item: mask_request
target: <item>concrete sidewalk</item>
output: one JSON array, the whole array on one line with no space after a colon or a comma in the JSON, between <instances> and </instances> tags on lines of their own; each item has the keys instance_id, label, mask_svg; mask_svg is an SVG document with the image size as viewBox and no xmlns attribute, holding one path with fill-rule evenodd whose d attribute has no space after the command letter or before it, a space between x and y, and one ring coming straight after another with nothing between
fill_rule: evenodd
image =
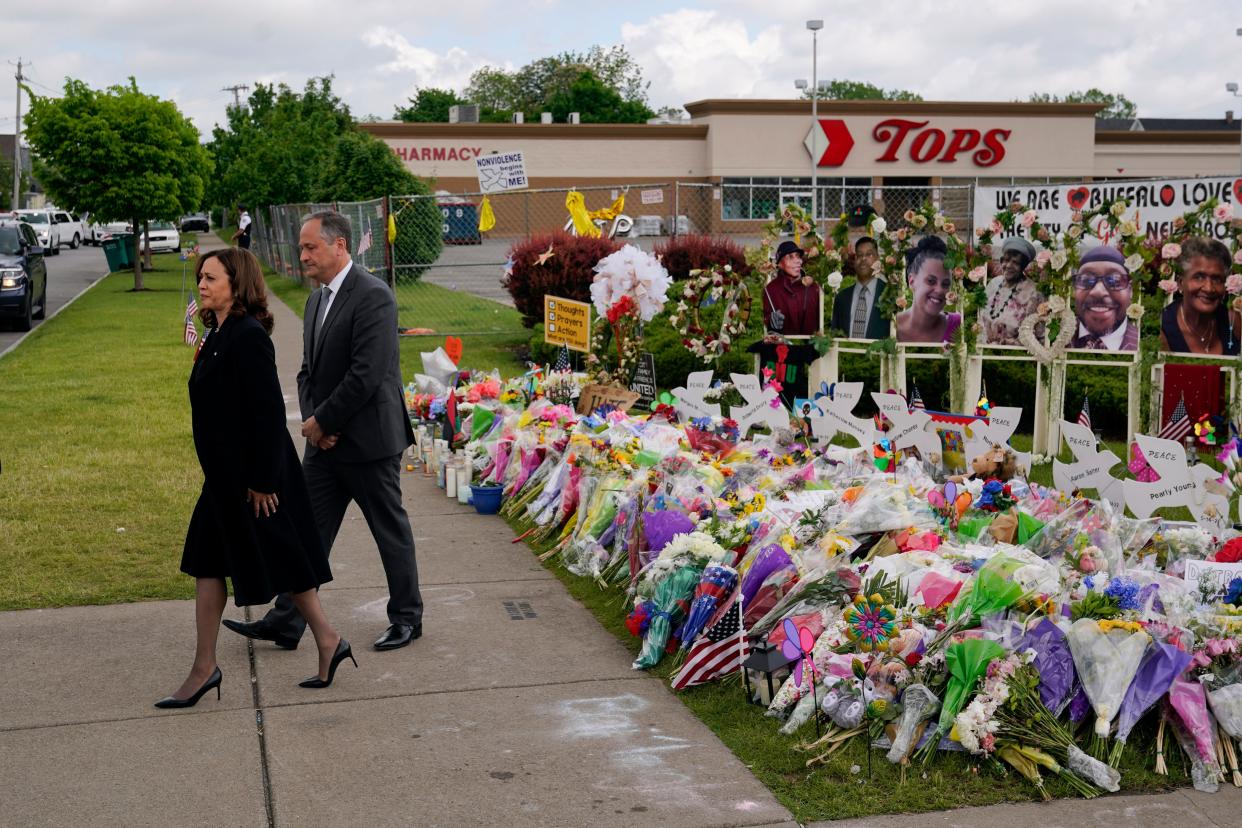
<instances>
[{"instance_id":1,"label":"concrete sidewalk","mask_svg":"<svg viewBox=\"0 0 1242 828\"><path fill-rule=\"evenodd\" d=\"M446 498L428 477L403 474L403 490L416 536L426 613L424 637L403 650L378 654L369 645L386 628L384 575L364 520L351 508L331 557L335 580L322 590L326 611L354 647L361 669L346 663L329 690L304 690L295 684L316 670L310 636L292 653L221 630L219 660L224 676L222 700L210 694L188 711L159 711L150 705L179 684L193 656L193 608L188 601L0 613L0 825L218 825L793 826L789 812L659 681L630 669L630 653L580 606L496 517L482 517ZM1188 793L982 808L913 816L877 817L837 825L921 826L926 825L1097 825L1236 824L1242 795L1224 787L1214 798ZM274 301L276 351L293 434L299 423L294 380L301 354L301 320ZM177 568L180 548L167 550L167 567ZM230 605L226 618L243 615Z\"/></svg>"},{"instance_id":2,"label":"concrete sidewalk","mask_svg":"<svg viewBox=\"0 0 1242 828\"><path fill-rule=\"evenodd\" d=\"M159 711L151 705L185 678L194 643L192 602L165 602L0 613L0 757L0 825L626 825L733 826L792 825L788 812L658 680L630 669L631 655L578 604L497 517L484 517L448 498L422 473L403 474L403 491L415 533L426 609L424 637L403 650L379 654L369 645L387 627L385 580L373 542L359 511L351 508L331 556L335 580L321 592L327 613L353 646L361 668L343 664L331 689L299 689L297 682L316 671L310 636L292 653L221 630L218 652L224 678L220 702L211 693L188 711ZM301 359L301 321L276 301L274 340L292 433L299 426L294 379ZM178 567L180 549L167 549L167 567ZM243 615L230 604L225 617Z\"/></svg>"}]
</instances>

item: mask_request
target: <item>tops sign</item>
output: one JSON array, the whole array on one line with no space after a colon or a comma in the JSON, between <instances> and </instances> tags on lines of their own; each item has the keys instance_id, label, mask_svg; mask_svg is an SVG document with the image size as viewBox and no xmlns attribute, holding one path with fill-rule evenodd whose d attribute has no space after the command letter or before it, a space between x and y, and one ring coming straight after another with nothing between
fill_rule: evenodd
<instances>
[{"instance_id":1,"label":"tops sign","mask_svg":"<svg viewBox=\"0 0 1242 828\"><path fill-rule=\"evenodd\" d=\"M878 163L894 163L905 159L920 165L933 162L949 164L969 159L975 167L986 168L998 164L1005 156L1005 142L1012 134L1012 130L995 128L986 131L972 128L952 128L947 131L930 125L931 121L891 118L878 122L871 131L871 139L881 150L873 160ZM817 166L824 167L843 166L856 142L844 119L818 119L804 142L813 156L822 147Z\"/></svg>"}]
</instances>

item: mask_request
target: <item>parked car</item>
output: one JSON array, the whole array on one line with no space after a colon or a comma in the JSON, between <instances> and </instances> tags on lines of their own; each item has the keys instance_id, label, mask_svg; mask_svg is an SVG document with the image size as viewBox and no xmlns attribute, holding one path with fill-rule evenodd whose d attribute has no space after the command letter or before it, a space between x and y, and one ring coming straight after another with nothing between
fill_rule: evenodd
<instances>
[{"instance_id":1,"label":"parked car","mask_svg":"<svg viewBox=\"0 0 1242 828\"><path fill-rule=\"evenodd\" d=\"M156 221L149 224L149 247L152 252L178 252L181 248L180 234L176 227L170 222Z\"/></svg>"},{"instance_id":2,"label":"parked car","mask_svg":"<svg viewBox=\"0 0 1242 828\"><path fill-rule=\"evenodd\" d=\"M54 255L58 254L61 241L60 227L54 219L54 212L47 210L23 209L15 212L20 220L29 224L35 232L40 246L44 248L47 255Z\"/></svg>"},{"instance_id":3,"label":"parked car","mask_svg":"<svg viewBox=\"0 0 1242 828\"><path fill-rule=\"evenodd\" d=\"M112 222L100 224L92 221L87 225L85 238L88 243L98 246L115 234L131 232L131 227L129 223L124 221Z\"/></svg>"},{"instance_id":4,"label":"parked car","mask_svg":"<svg viewBox=\"0 0 1242 828\"><path fill-rule=\"evenodd\" d=\"M183 232L210 232L210 223L207 214L203 213L192 213L182 217L180 221L180 230Z\"/></svg>"},{"instance_id":5,"label":"parked car","mask_svg":"<svg viewBox=\"0 0 1242 828\"><path fill-rule=\"evenodd\" d=\"M29 331L33 320L46 317L47 276L43 250L35 230L27 222L11 219L0 219L0 317L15 318L18 330Z\"/></svg>"},{"instance_id":6,"label":"parked car","mask_svg":"<svg viewBox=\"0 0 1242 828\"><path fill-rule=\"evenodd\" d=\"M76 214L61 210L52 210L53 221L59 231L60 243L67 244L72 249L76 249L82 244L85 237L84 224Z\"/></svg>"}]
</instances>

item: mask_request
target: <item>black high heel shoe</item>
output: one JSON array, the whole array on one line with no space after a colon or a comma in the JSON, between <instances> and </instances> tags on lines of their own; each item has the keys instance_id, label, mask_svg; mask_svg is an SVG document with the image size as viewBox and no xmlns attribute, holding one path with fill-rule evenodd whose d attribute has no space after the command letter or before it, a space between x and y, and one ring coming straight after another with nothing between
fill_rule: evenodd
<instances>
[{"instance_id":1,"label":"black high heel shoe","mask_svg":"<svg viewBox=\"0 0 1242 828\"><path fill-rule=\"evenodd\" d=\"M330 686L334 678L335 673L340 663L349 658L357 669L357 662L353 656L350 644L343 637L339 642L330 663L327 679L321 679L317 675L300 682L299 687L315 689L325 688Z\"/></svg>"},{"instance_id":2,"label":"black high heel shoe","mask_svg":"<svg viewBox=\"0 0 1242 828\"><path fill-rule=\"evenodd\" d=\"M222 680L222 673L218 665L205 683L192 695L185 699L178 699L170 695L154 703L155 707L163 709L186 708L195 706L201 697L212 688L217 689L217 698L220 699L220 687Z\"/></svg>"}]
</instances>

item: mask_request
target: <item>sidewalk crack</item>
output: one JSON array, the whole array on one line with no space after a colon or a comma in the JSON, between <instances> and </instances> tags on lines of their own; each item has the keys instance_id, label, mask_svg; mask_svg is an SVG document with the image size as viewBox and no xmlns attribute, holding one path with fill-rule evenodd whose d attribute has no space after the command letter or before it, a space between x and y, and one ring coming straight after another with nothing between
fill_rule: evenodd
<instances>
[{"instance_id":1,"label":"sidewalk crack","mask_svg":"<svg viewBox=\"0 0 1242 828\"><path fill-rule=\"evenodd\" d=\"M269 757L265 734L264 712L259 697L259 681L257 671L257 665L253 640L246 638L253 706L255 715L256 731L258 742L264 804L268 828L275 828L276 820L274 798L271 781ZM246 607L243 612L247 622L252 621L250 608Z\"/></svg>"}]
</instances>

